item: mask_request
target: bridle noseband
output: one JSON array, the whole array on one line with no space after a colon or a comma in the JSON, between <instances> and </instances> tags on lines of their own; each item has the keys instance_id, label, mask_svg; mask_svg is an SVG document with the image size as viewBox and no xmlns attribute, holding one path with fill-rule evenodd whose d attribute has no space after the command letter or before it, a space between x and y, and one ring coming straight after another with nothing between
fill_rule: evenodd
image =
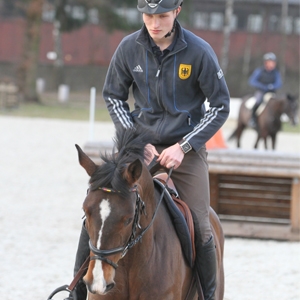
<instances>
[{"instance_id":1,"label":"bridle noseband","mask_svg":"<svg viewBox=\"0 0 300 300\"><path fill-rule=\"evenodd\" d=\"M109 259L108 260L107 256L114 255L118 253L122 253L121 258L122 258L127 254L128 250L138 243L146 232L152 225L157 213L159 207L162 201L167 185L169 179L173 170L173 166L170 170L158 203L156 207L151 220L147 227L144 228L136 238L136 234L137 228L141 229L141 225L139 223L141 214L146 215L145 207L145 203L141 198L138 192L136 187L129 190L136 193L136 202L135 213L132 227L132 231L128 241L127 241L126 245L106 250L97 249L92 243L89 239L89 246L90 250L94 255L90 257L90 260L100 260L105 262L110 265L115 269L119 266ZM120 193L115 190L103 187L98 188L106 192Z\"/></svg>"},{"instance_id":2,"label":"bridle noseband","mask_svg":"<svg viewBox=\"0 0 300 300\"><path fill-rule=\"evenodd\" d=\"M91 251L91 252L95 255L90 257L90 260L100 260L105 262L110 265L115 269L119 266L111 260L106 257L107 256L116 254L124 251L124 247L115 248L110 250L98 250L97 248L92 245L91 240L89 240L89 247Z\"/></svg>"},{"instance_id":3,"label":"bridle noseband","mask_svg":"<svg viewBox=\"0 0 300 300\"><path fill-rule=\"evenodd\" d=\"M89 245L90 251L95 255L90 257L90 260L99 260L103 261L107 263L116 269L118 265L106 257L112 255L119 253L122 253L121 258L125 256L129 249L133 247L137 242L139 242L143 235L143 231L136 239L136 232L137 228L142 229L139 223L141 214L144 213L146 216L145 208L145 204L142 200L136 188L129 190L136 193L136 202L135 213L132 227L132 231L129 239L126 245L111 249L107 250L103 250L97 249L92 243L89 239ZM108 192L119 193L111 189L101 187L100 189L104 191Z\"/></svg>"}]
</instances>

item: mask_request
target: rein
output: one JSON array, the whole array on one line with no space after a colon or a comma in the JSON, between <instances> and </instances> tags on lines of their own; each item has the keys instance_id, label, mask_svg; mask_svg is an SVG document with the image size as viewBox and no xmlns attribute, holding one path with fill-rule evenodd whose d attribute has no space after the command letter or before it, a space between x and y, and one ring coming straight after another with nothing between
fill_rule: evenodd
<instances>
[{"instance_id":1,"label":"rein","mask_svg":"<svg viewBox=\"0 0 300 300\"><path fill-rule=\"evenodd\" d=\"M106 257L112 255L123 252L122 253L121 259L127 254L128 250L137 244L152 225L157 214L160 205L164 196L164 194L167 188L167 184L171 176L173 170L173 166L169 171L168 176L166 180L158 203L153 214L152 218L150 222L140 233L136 238L136 232L137 228L141 228L139 222L141 213L145 213L145 204L141 198L136 188L132 189L131 191L136 193L136 206L134 219L132 228L132 232L128 241L125 246L122 246L115 248L107 250L103 250L97 249L92 243L90 239L89 243L89 247L91 251L94 255L89 258L92 260L100 260L105 262L112 266L115 269L119 266ZM99 189L109 192L117 192L110 189L100 187Z\"/></svg>"},{"instance_id":2,"label":"rein","mask_svg":"<svg viewBox=\"0 0 300 300\"><path fill-rule=\"evenodd\" d=\"M76 300L77 300L77 295L75 291L75 288L80 279L81 279L88 268L90 258L89 255L78 271L74 277L72 281L69 285L64 285L56 289L51 293L47 299L48 300L52 300L54 295L58 294L57 293L65 291L70 293L71 294L73 298L71 299Z\"/></svg>"}]
</instances>

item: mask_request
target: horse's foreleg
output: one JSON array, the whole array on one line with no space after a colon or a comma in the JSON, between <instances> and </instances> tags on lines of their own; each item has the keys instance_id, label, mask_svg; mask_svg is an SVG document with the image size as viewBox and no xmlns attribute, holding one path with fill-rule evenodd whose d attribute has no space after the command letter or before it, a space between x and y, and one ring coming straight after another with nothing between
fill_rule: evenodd
<instances>
[{"instance_id":1,"label":"horse's foreleg","mask_svg":"<svg viewBox=\"0 0 300 300\"><path fill-rule=\"evenodd\" d=\"M271 134L272 145L272 149L275 150L276 142L276 134L272 135Z\"/></svg>"},{"instance_id":2,"label":"horse's foreleg","mask_svg":"<svg viewBox=\"0 0 300 300\"><path fill-rule=\"evenodd\" d=\"M240 142L242 134L245 128L245 125L241 124L238 124L238 127L236 133L237 144L237 148L240 148L241 144Z\"/></svg>"},{"instance_id":3,"label":"horse's foreleg","mask_svg":"<svg viewBox=\"0 0 300 300\"><path fill-rule=\"evenodd\" d=\"M268 149L267 142L267 137L264 137L264 144L266 151Z\"/></svg>"},{"instance_id":4,"label":"horse's foreleg","mask_svg":"<svg viewBox=\"0 0 300 300\"><path fill-rule=\"evenodd\" d=\"M256 141L254 145L254 149L257 149L258 145L258 143L260 139L261 138L259 134L258 133Z\"/></svg>"}]
</instances>

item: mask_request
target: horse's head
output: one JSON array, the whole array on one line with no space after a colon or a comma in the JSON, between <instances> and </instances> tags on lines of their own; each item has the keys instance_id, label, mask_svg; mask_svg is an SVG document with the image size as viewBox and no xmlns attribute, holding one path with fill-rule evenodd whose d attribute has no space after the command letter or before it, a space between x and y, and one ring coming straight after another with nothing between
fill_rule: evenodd
<instances>
[{"instance_id":1,"label":"horse's head","mask_svg":"<svg viewBox=\"0 0 300 300\"><path fill-rule=\"evenodd\" d=\"M299 103L297 97L287 94L285 107L284 112L288 117L290 121L293 126L297 125L299 121L298 113Z\"/></svg>"},{"instance_id":2,"label":"horse's head","mask_svg":"<svg viewBox=\"0 0 300 300\"><path fill-rule=\"evenodd\" d=\"M90 245L91 255L89 267L87 273L84 278L85 283L91 293L104 294L114 287L115 270L118 262L126 252L126 247L130 239L134 226L136 226L135 213L137 205L138 197L135 185L142 174L143 165L139 159L131 163L124 165L121 170L114 168L114 178L111 180L117 179L115 183L108 182L108 169L113 168L108 162L104 162L102 166L98 166L77 146L80 163L90 177L90 187L83 205L83 209L86 217L85 225L90 238Z\"/></svg>"},{"instance_id":3,"label":"horse's head","mask_svg":"<svg viewBox=\"0 0 300 300\"><path fill-rule=\"evenodd\" d=\"M83 204L83 209L86 217L85 224L90 239L89 244L91 253L89 266L86 274L83 278L90 292L98 294L105 294L114 287L115 271L118 266L118 262L126 253L128 249L132 247L136 239L135 234L139 227L140 217L144 209L144 203L140 196L140 191L143 198L144 183L153 184L149 173L144 163L142 162L144 145L137 140L130 144L126 138L118 136L123 140L119 142L118 153L109 155L102 155L103 164L97 165L76 145L78 152L80 164L86 171L90 177L88 193ZM126 146L121 144L127 142Z\"/></svg>"}]
</instances>

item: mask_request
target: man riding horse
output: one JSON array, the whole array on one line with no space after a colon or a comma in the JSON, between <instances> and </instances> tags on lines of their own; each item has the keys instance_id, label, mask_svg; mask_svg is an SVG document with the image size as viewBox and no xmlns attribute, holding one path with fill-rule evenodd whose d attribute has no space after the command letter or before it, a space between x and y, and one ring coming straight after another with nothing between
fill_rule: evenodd
<instances>
[{"instance_id":1,"label":"man riding horse","mask_svg":"<svg viewBox=\"0 0 300 300\"><path fill-rule=\"evenodd\" d=\"M151 143L146 146L150 161L155 156L162 167L169 169L175 167L171 177L181 197L187 204L193 213L195 219L196 245L197 256L195 264L200 279L205 300L220 300L215 298L216 282L216 253L215 244L209 219L210 203L207 155L205 144L220 128L226 120L229 114L229 105L230 97L223 73L219 65L216 54L207 42L181 26L177 19L180 12L183 0L138 0L137 8L142 14L144 24L142 29L124 38L118 47L111 60L103 90L103 96L112 119L116 127L122 127L126 129L135 128L150 131L154 137ZM78 250L75 271L89 253L87 231L83 228ZM129 93L131 88L135 102L131 112L127 102ZM204 103L207 98L210 104L210 109L206 111ZM78 295L85 285L81 282L77 287ZM86 294L77 298L85 300Z\"/></svg>"},{"instance_id":2,"label":"man riding horse","mask_svg":"<svg viewBox=\"0 0 300 300\"><path fill-rule=\"evenodd\" d=\"M258 125L256 112L258 108L263 101L263 98L266 93L271 92L275 93L277 89L281 88L282 82L280 72L276 69L277 59L275 53L269 52L263 56L264 63L262 67L255 69L249 79L249 85L257 89L254 95L256 102L252 109L252 116L249 122L249 126L253 128L258 128Z\"/></svg>"}]
</instances>

